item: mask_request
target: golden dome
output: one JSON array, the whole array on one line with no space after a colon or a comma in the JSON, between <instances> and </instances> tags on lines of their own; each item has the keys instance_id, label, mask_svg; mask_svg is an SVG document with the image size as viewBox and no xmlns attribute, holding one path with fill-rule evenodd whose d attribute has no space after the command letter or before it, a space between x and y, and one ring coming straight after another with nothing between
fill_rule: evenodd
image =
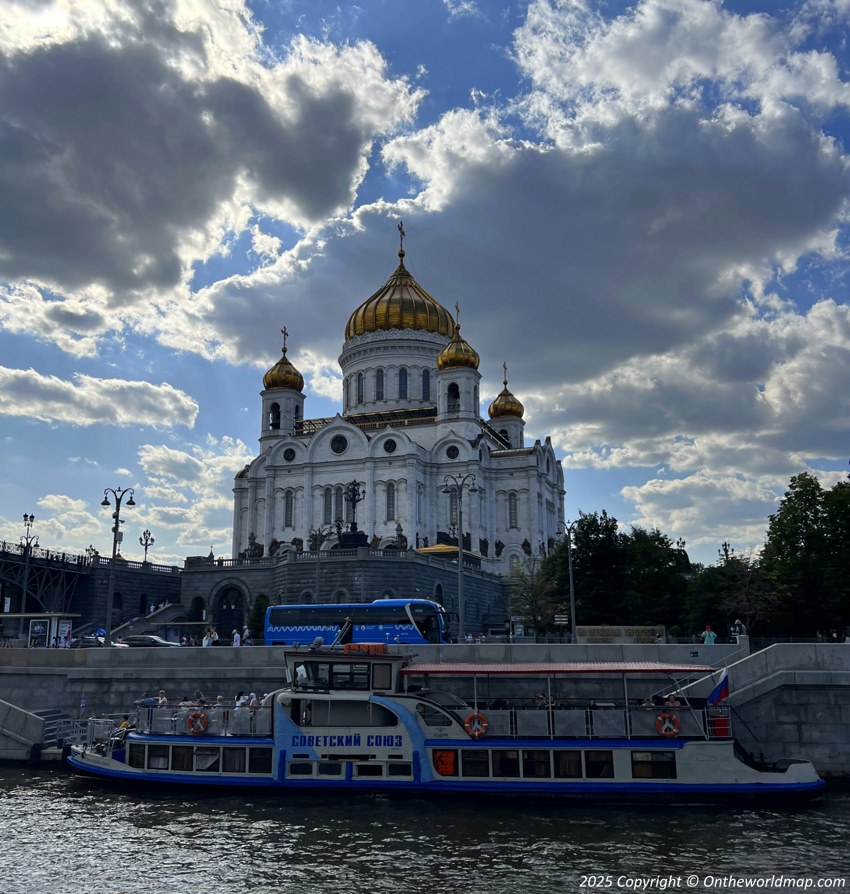
<instances>
[{"instance_id":1,"label":"golden dome","mask_svg":"<svg viewBox=\"0 0 850 894\"><path fill-rule=\"evenodd\" d=\"M455 323L453 336L449 343L442 349L436 360L436 365L439 370L454 368L465 368L478 369L480 361L480 356L460 335L460 323Z\"/></svg>"},{"instance_id":2,"label":"golden dome","mask_svg":"<svg viewBox=\"0 0 850 894\"><path fill-rule=\"evenodd\" d=\"M356 309L351 315L346 326L345 335L346 340L365 333L396 329L407 329L432 332L451 337L453 330L453 320L449 312L420 286L406 269L403 260L406 252L402 249L397 253L400 260L399 266L382 287Z\"/></svg>"},{"instance_id":3,"label":"golden dome","mask_svg":"<svg viewBox=\"0 0 850 894\"><path fill-rule=\"evenodd\" d=\"M285 327L281 331L284 338L282 356L272 368L267 371L263 378L264 389L279 388L288 388L299 392L303 390L304 380L302 375L287 358L286 338L288 333Z\"/></svg>"},{"instance_id":4,"label":"golden dome","mask_svg":"<svg viewBox=\"0 0 850 894\"><path fill-rule=\"evenodd\" d=\"M488 412L490 419L508 417L522 417L524 413L524 407L520 401L510 392L507 386L508 382L507 377L507 366L503 364L505 375L503 382L504 388L497 396L490 405Z\"/></svg>"}]
</instances>

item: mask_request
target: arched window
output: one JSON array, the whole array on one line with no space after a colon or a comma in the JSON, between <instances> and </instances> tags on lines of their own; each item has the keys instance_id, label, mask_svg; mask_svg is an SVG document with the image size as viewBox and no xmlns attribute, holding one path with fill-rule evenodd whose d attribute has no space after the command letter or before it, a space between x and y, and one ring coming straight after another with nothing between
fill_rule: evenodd
<instances>
[{"instance_id":1,"label":"arched window","mask_svg":"<svg viewBox=\"0 0 850 894\"><path fill-rule=\"evenodd\" d=\"M518 511L517 496L515 492L511 492L508 496L508 528L515 529L519 527L518 522Z\"/></svg>"},{"instance_id":2,"label":"arched window","mask_svg":"<svg viewBox=\"0 0 850 894\"><path fill-rule=\"evenodd\" d=\"M294 504L294 493L290 490L285 493L284 508L284 528L293 528Z\"/></svg>"},{"instance_id":3,"label":"arched window","mask_svg":"<svg viewBox=\"0 0 850 894\"><path fill-rule=\"evenodd\" d=\"M362 373L357 373L357 404L363 403L364 399L364 382Z\"/></svg>"},{"instance_id":4,"label":"arched window","mask_svg":"<svg viewBox=\"0 0 850 894\"><path fill-rule=\"evenodd\" d=\"M460 397L459 386L455 383L450 383L448 387L447 396L447 411L451 413L457 413L460 409Z\"/></svg>"},{"instance_id":5,"label":"arched window","mask_svg":"<svg viewBox=\"0 0 850 894\"><path fill-rule=\"evenodd\" d=\"M329 487L324 489L323 500L323 524L331 524L333 520L333 489Z\"/></svg>"},{"instance_id":6,"label":"arched window","mask_svg":"<svg viewBox=\"0 0 850 894\"><path fill-rule=\"evenodd\" d=\"M270 406L269 421L269 430L280 430L280 408L279 404L275 402Z\"/></svg>"},{"instance_id":7,"label":"arched window","mask_svg":"<svg viewBox=\"0 0 850 894\"><path fill-rule=\"evenodd\" d=\"M406 368L402 368L399 371L398 392L399 399L407 399L408 395L408 374Z\"/></svg>"},{"instance_id":8,"label":"arched window","mask_svg":"<svg viewBox=\"0 0 850 894\"><path fill-rule=\"evenodd\" d=\"M520 561L518 555L511 555L509 561L509 567L512 572L519 567Z\"/></svg>"},{"instance_id":9,"label":"arched window","mask_svg":"<svg viewBox=\"0 0 850 894\"><path fill-rule=\"evenodd\" d=\"M356 379L353 375L349 380L349 406L353 406L356 402Z\"/></svg>"},{"instance_id":10,"label":"arched window","mask_svg":"<svg viewBox=\"0 0 850 894\"><path fill-rule=\"evenodd\" d=\"M430 391L431 380L430 379L430 370L426 369L422 369L422 400L430 400L431 396Z\"/></svg>"},{"instance_id":11,"label":"arched window","mask_svg":"<svg viewBox=\"0 0 850 894\"><path fill-rule=\"evenodd\" d=\"M500 429L499 432L502 435L509 446L511 445L511 443L508 431L505 429Z\"/></svg>"},{"instance_id":12,"label":"arched window","mask_svg":"<svg viewBox=\"0 0 850 894\"><path fill-rule=\"evenodd\" d=\"M386 489L386 514L385 521L390 522L396 518L396 496L395 485L392 483L388 483Z\"/></svg>"},{"instance_id":13,"label":"arched window","mask_svg":"<svg viewBox=\"0 0 850 894\"><path fill-rule=\"evenodd\" d=\"M376 401L380 401L384 400L384 370L379 368L376 372L375 381L375 397Z\"/></svg>"},{"instance_id":14,"label":"arched window","mask_svg":"<svg viewBox=\"0 0 850 894\"><path fill-rule=\"evenodd\" d=\"M449 494L449 522L450 526L457 526L458 522L458 498L456 490L452 490Z\"/></svg>"}]
</instances>

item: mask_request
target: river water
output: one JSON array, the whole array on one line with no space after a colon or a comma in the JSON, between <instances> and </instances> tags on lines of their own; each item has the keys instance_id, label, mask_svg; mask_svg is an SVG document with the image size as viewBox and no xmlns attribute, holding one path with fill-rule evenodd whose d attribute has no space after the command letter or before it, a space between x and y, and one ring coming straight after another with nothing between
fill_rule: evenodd
<instances>
[{"instance_id":1,"label":"river water","mask_svg":"<svg viewBox=\"0 0 850 894\"><path fill-rule=\"evenodd\" d=\"M0 893L9 894L163 894L173 892L312 894L449 894L473 892L500 894L565 894L582 891L634 891L655 880L646 890L741 890L746 882L760 890L802 890L803 881L850 892L850 792L830 792L823 804L799 810L671 807L644 809L576 804L566 807L354 797L349 798L237 795L222 797L183 792L174 796L107 786L58 771L0 769Z\"/></svg>"}]
</instances>

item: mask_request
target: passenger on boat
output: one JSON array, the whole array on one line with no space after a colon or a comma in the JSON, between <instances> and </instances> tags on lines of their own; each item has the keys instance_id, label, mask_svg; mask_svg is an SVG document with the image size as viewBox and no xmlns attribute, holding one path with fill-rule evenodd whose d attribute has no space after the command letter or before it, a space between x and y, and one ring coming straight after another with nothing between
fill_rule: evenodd
<instances>
[{"instance_id":1,"label":"passenger on boat","mask_svg":"<svg viewBox=\"0 0 850 894\"><path fill-rule=\"evenodd\" d=\"M144 692L140 698L133 703L136 706L149 708L158 706L159 702L157 697L150 696L148 692Z\"/></svg>"},{"instance_id":2,"label":"passenger on boat","mask_svg":"<svg viewBox=\"0 0 850 894\"><path fill-rule=\"evenodd\" d=\"M202 707L206 705L206 701L203 692L197 689L194 694L194 704L197 706Z\"/></svg>"},{"instance_id":3,"label":"passenger on boat","mask_svg":"<svg viewBox=\"0 0 850 894\"><path fill-rule=\"evenodd\" d=\"M670 693L666 698L664 704L665 707L671 707L676 708L681 707L681 701L677 697L675 693Z\"/></svg>"},{"instance_id":4,"label":"passenger on boat","mask_svg":"<svg viewBox=\"0 0 850 894\"><path fill-rule=\"evenodd\" d=\"M188 697L183 695L178 703L178 707L185 708L193 706L192 701Z\"/></svg>"},{"instance_id":5,"label":"passenger on boat","mask_svg":"<svg viewBox=\"0 0 850 894\"><path fill-rule=\"evenodd\" d=\"M641 708L653 709L656 707L652 696L651 695L647 695L641 704Z\"/></svg>"},{"instance_id":6,"label":"passenger on boat","mask_svg":"<svg viewBox=\"0 0 850 894\"><path fill-rule=\"evenodd\" d=\"M158 707L168 707L168 701L165 690L160 690L158 695L157 704Z\"/></svg>"}]
</instances>

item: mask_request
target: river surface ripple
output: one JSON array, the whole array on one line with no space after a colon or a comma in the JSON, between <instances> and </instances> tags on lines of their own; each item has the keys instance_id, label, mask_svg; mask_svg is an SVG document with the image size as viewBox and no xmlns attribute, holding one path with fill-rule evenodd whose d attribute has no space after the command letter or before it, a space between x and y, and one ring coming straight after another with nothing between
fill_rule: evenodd
<instances>
[{"instance_id":1,"label":"river surface ripple","mask_svg":"<svg viewBox=\"0 0 850 894\"><path fill-rule=\"evenodd\" d=\"M670 807L646 809L578 804L563 807L360 797L345 798L247 795L207 796L185 791L172 795L107 786L58 771L4 769L0 771L0 893L9 894L160 894L178 892L309 894L385 894L479 892L498 894L543 894L589 890L617 892L637 890L635 879L651 879L678 878L667 890L733 890L705 876L761 879L758 890L800 890L764 882L771 876L841 879L850 894L850 792L830 792L823 804L800 810ZM610 876L592 888L579 887L583 875ZM696 873L700 880L689 888L685 880Z\"/></svg>"}]
</instances>

